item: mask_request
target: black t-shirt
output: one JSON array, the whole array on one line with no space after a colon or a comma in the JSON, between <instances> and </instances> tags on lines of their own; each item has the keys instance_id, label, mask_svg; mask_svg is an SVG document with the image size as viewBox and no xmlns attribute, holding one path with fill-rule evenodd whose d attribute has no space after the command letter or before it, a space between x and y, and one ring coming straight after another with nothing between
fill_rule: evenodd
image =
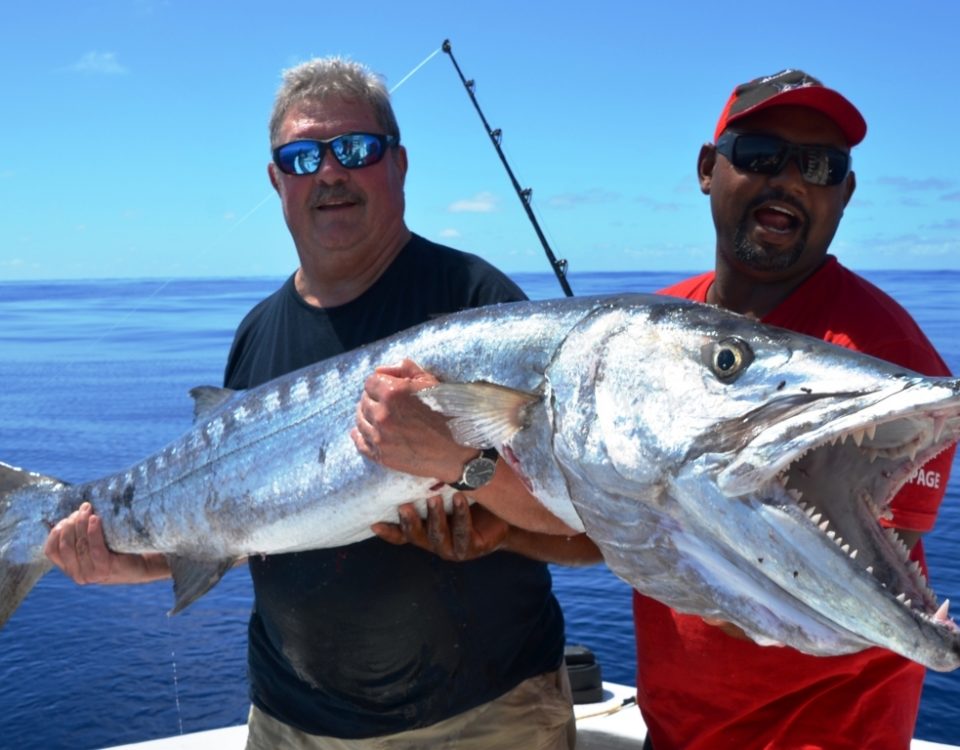
<instances>
[{"instance_id":1,"label":"black t-shirt","mask_svg":"<svg viewBox=\"0 0 960 750\"><path fill-rule=\"evenodd\" d=\"M378 736L429 725L495 698L529 677L557 668L563 659L563 613L552 593L548 566L510 553L495 553L467 563L451 563L411 545L395 546L374 538L350 546L249 559L256 597L249 628L249 663L252 701L262 710L288 724L314 734L346 738ZM487 304L524 299L521 289L481 258L432 243L415 235L381 278L359 298L337 308L316 308L305 303L295 290L292 278L252 310L238 327L226 370L225 385L240 390L392 334L438 315Z\"/></svg>"}]
</instances>

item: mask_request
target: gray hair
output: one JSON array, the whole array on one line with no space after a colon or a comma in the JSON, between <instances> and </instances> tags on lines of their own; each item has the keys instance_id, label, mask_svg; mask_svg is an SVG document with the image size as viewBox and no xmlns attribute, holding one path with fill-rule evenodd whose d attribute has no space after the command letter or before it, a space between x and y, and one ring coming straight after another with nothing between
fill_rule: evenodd
<instances>
[{"instance_id":1,"label":"gray hair","mask_svg":"<svg viewBox=\"0 0 960 750\"><path fill-rule=\"evenodd\" d=\"M340 98L362 102L370 106L378 123L386 135L393 135L399 138L400 132L383 78L364 65L338 56L311 59L283 72L282 83L277 93L269 124L271 148L278 146L279 133L286 114L296 104L306 101L321 101L328 98Z\"/></svg>"}]
</instances>

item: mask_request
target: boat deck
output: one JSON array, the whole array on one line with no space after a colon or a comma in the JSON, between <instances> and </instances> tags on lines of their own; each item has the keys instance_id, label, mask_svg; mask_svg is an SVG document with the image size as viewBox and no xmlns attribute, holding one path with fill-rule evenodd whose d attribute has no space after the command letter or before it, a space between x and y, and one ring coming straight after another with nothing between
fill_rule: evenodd
<instances>
[{"instance_id":1,"label":"boat deck","mask_svg":"<svg viewBox=\"0 0 960 750\"><path fill-rule=\"evenodd\" d=\"M576 706L577 726L577 750L639 750L646 735L646 729L634 700L635 690L631 687L604 681L604 701ZM240 725L179 736L107 748L102 750L243 750L246 738L246 726ZM958 750L958 746L920 740L913 740L910 750Z\"/></svg>"}]
</instances>

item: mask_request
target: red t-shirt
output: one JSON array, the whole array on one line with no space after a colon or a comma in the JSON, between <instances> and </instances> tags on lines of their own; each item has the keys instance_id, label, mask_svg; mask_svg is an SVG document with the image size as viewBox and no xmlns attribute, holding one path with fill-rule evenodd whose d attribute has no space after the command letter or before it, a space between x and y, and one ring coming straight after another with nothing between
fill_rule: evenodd
<instances>
[{"instance_id":1,"label":"red t-shirt","mask_svg":"<svg viewBox=\"0 0 960 750\"><path fill-rule=\"evenodd\" d=\"M634 610L638 666L637 678L638 700L655 750L813 750L819 748L834 750L906 750L913 734L925 668L880 647L835 657L813 657L788 647L766 647L731 637L696 616L680 614L654 600L634 592ZM762 321L806 334L908 367L926 375L950 375L947 367L909 314L890 297L828 256L823 266ZM953 456L952 448L929 462L920 480L911 480L894 499L892 525L922 531L930 530L943 497ZM704 302L715 274L709 272L662 290L663 294ZM923 562L922 544L916 544L913 557Z\"/></svg>"}]
</instances>

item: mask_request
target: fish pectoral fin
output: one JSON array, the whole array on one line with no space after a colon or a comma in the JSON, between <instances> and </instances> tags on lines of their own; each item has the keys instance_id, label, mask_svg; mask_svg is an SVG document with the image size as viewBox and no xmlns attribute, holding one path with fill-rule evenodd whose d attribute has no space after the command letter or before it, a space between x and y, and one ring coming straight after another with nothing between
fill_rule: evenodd
<instances>
[{"instance_id":1,"label":"fish pectoral fin","mask_svg":"<svg viewBox=\"0 0 960 750\"><path fill-rule=\"evenodd\" d=\"M486 382L468 383L442 383L417 393L418 397L431 408L449 418L449 426L455 440L460 444L478 448L484 448L506 444L518 432L529 424L528 414L531 407L541 401L541 395Z\"/></svg>"},{"instance_id":2,"label":"fish pectoral fin","mask_svg":"<svg viewBox=\"0 0 960 750\"><path fill-rule=\"evenodd\" d=\"M168 554L167 559L174 583L175 604L168 614L172 615L181 611L216 585L227 571L237 562L233 558L222 560L200 560Z\"/></svg>"},{"instance_id":3,"label":"fish pectoral fin","mask_svg":"<svg viewBox=\"0 0 960 750\"><path fill-rule=\"evenodd\" d=\"M191 389L189 392L194 401L194 417L195 421L212 412L231 399L237 391L230 389L213 386L199 386Z\"/></svg>"}]
</instances>

